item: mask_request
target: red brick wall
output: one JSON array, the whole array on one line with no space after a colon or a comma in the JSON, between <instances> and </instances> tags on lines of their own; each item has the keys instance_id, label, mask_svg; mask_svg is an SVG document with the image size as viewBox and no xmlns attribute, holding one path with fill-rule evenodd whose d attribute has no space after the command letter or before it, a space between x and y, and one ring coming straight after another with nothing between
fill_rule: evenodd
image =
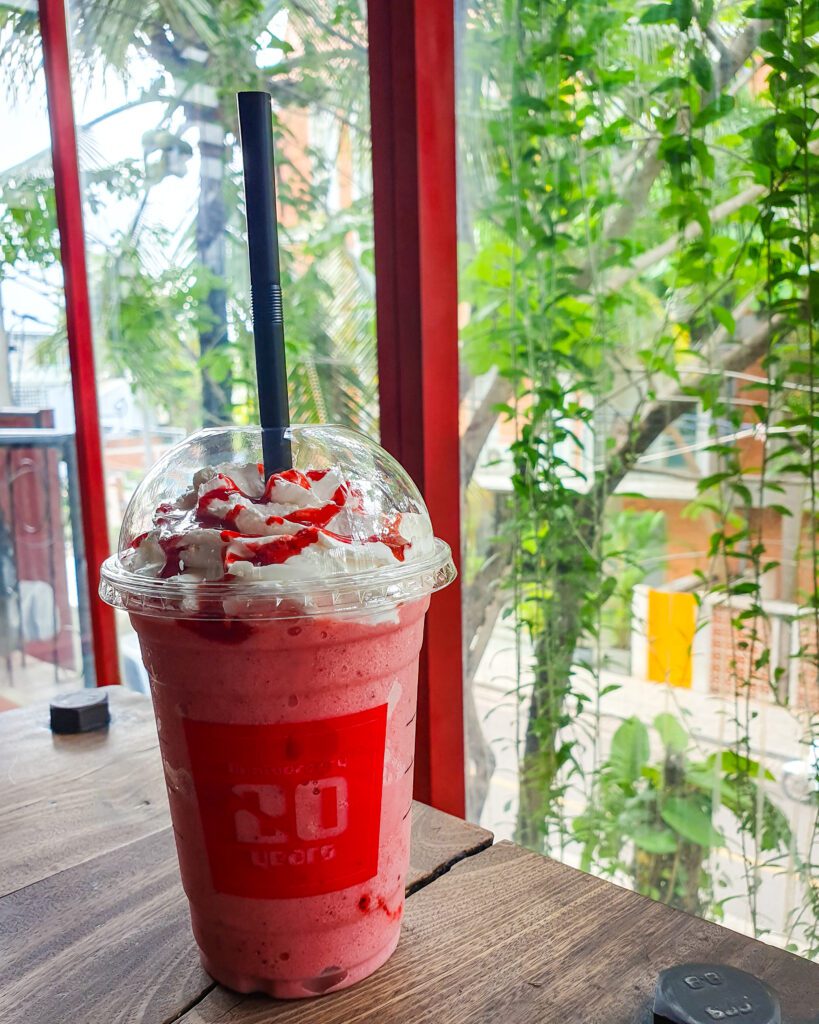
<instances>
[{"instance_id":1,"label":"red brick wall","mask_svg":"<svg viewBox=\"0 0 819 1024\"><path fill-rule=\"evenodd\" d=\"M743 694L748 687L752 697L765 701L774 700L773 683L773 671L770 665L755 670L754 664L770 644L770 622L761 618L739 627L732 625L732 615L738 614L725 606L714 606L711 611L711 658L710 689L712 693L730 697L737 693ZM754 624L756 628L757 636L753 643Z\"/></svg>"},{"instance_id":2,"label":"red brick wall","mask_svg":"<svg viewBox=\"0 0 819 1024\"><path fill-rule=\"evenodd\" d=\"M710 558L696 553L708 550L711 535L719 525L714 516L707 511L695 518L684 516L683 511L690 503L684 500L644 498L616 499L621 507L641 511L661 511L665 514L668 558L665 570L665 581L669 582L692 574L696 569L707 574L713 569L721 574L725 566L712 566ZM781 536L782 516L777 512L767 508L750 510L750 522L753 538L757 537L761 520L763 542L766 550L765 561L779 561L781 557ZM814 589L814 572L811 557L810 515L804 514L803 519L801 547L798 556L798 586L802 599ZM772 569L766 582L766 597L779 599L779 571ZM739 571L739 560L731 560L728 567L731 572Z\"/></svg>"},{"instance_id":3,"label":"red brick wall","mask_svg":"<svg viewBox=\"0 0 819 1024\"><path fill-rule=\"evenodd\" d=\"M665 580L669 581L691 575L695 570L708 571L708 559L696 553L707 550L709 539L713 526L702 517L695 519L683 517L682 511L690 502L672 499L638 498L621 498L621 507L639 512L664 512L666 525L667 549L670 557L665 570Z\"/></svg>"}]
</instances>

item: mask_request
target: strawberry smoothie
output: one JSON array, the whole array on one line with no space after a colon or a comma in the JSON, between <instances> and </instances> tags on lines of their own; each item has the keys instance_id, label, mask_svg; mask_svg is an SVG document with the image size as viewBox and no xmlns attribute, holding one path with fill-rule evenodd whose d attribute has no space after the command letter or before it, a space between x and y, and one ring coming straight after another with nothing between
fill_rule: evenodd
<instances>
[{"instance_id":1,"label":"strawberry smoothie","mask_svg":"<svg viewBox=\"0 0 819 1024\"><path fill-rule=\"evenodd\" d=\"M339 428L291 428L296 468L266 479L260 465L239 459L258 446L250 431L205 431L170 454L137 491L123 527L119 553L103 565L102 597L129 611L150 679L182 879L203 964L216 980L240 992L262 991L283 999L313 996L352 985L382 965L398 944L409 855L418 662L429 595L455 575L446 545L434 538L424 504L407 475L372 442Z\"/></svg>"},{"instance_id":2,"label":"strawberry smoothie","mask_svg":"<svg viewBox=\"0 0 819 1024\"><path fill-rule=\"evenodd\" d=\"M398 941L408 863L418 657L427 600L402 607L397 622L375 623L319 618L263 621L241 631L229 622L134 617L151 683L182 876L205 969L221 982L240 991L263 990L280 997L308 996L353 984L386 961ZM220 813L233 832L220 841ZM322 732L311 736L309 723L322 723ZM360 767L350 761L367 752ZM209 772L208 788L199 782Z\"/></svg>"}]
</instances>

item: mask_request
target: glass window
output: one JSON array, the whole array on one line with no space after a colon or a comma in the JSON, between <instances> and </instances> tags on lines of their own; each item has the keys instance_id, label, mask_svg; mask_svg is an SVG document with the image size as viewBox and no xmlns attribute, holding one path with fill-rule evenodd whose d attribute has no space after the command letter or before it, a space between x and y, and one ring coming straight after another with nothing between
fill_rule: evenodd
<instances>
[{"instance_id":1,"label":"glass window","mask_svg":"<svg viewBox=\"0 0 819 1024\"><path fill-rule=\"evenodd\" d=\"M817 488L819 484L814 268L816 156L810 133L815 115L803 102L815 83L798 19L775 14L768 29L739 7L538 2L457 4L463 495L470 813L496 832L664 901L814 957L819 950L815 880L817 854Z\"/></svg>"},{"instance_id":2,"label":"glass window","mask_svg":"<svg viewBox=\"0 0 819 1024\"><path fill-rule=\"evenodd\" d=\"M29 8L8 9L0 18L0 59L5 102L0 105L0 127L4 140L0 166L0 711L82 684L84 676L93 677L88 644L90 633L80 523L80 495L76 479L73 412L64 325L64 308L48 126L37 17Z\"/></svg>"},{"instance_id":3,"label":"glass window","mask_svg":"<svg viewBox=\"0 0 819 1024\"><path fill-rule=\"evenodd\" d=\"M365 4L356 0L263 4L136 5L114 11L107 2L77 2L68 5L75 114L83 186L84 218L106 475L106 500L112 545L134 486L163 451L196 428L226 422L253 422L256 406L242 177L235 93L242 89L267 89L273 96L286 332L293 422L344 422L378 436ZM6 148L11 164L39 150L46 177L50 168L36 19L20 10L5 17L6 46L27 74L7 83L16 89L8 132L21 148ZM37 307L43 326L27 320L27 330L38 332L37 369L28 376L42 390L53 376L61 381L60 404L72 429L58 274ZM139 688L147 686L134 635L121 616L120 649L125 681ZM50 407L57 399L43 393L36 403Z\"/></svg>"}]
</instances>

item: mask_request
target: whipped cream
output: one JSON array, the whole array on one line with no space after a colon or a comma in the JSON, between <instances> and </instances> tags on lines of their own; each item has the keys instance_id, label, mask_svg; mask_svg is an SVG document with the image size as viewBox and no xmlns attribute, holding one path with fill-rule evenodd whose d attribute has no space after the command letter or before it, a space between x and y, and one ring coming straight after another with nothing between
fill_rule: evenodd
<instances>
[{"instance_id":1,"label":"whipped cream","mask_svg":"<svg viewBox=\"0 0 819 1024\"><path fill-rule=\"evenodd\" d=\"M121 556L124 568L143 576L177 581L242 580L315 580L414 561L435 553L435 543L428 517L418 513L373 511L363 491L344 479L339 469L288 470L265 479L262 465L204 467L194 475L191 488L175 501L161 504L154 510L153 528L137 537Z\"/></svg>"}]
</instances>

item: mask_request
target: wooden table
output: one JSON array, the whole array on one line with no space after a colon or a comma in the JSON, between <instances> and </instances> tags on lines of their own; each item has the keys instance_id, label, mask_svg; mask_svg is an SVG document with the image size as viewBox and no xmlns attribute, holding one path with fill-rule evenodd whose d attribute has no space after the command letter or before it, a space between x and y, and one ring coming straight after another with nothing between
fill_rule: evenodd
<instances>
[{"instance_id":1,"label":"wooden table","mask_svg":"<svg viewBox=\"0 0 819 1024\"><path fill-rule=\"evenodd\" d=\"M146 698L112 687L112 725L108 731L73 737L52 736L47 726L47 708L43 705L0 714L0 1023L5 1024L171 1024L261 1024L268 1021L304 1024L502 1022L569 1024L648 1022L655 975L666 966L687 960L715 960L750 970L779 990L787 1023L819 1021L819 967L791 955L670 909L504 842L491 846L491 833L419 804L414 806L411 868L403 936L397 952L383 969L351 990L308 1002L286 1003L238 995L215 985L199 966L178 876L152 714Z\"/></svg>"}]
</instances>

